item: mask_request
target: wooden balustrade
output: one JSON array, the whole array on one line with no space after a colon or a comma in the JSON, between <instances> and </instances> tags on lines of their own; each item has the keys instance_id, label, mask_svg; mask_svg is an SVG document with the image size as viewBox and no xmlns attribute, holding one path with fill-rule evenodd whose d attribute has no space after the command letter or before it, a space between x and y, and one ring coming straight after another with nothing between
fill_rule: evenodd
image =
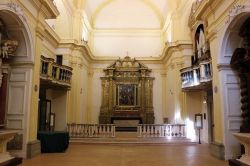
<instances>
[{"instance_id":1,"label":"wooden balustrade","mask_svg":"<svg viewBox=\"0 0 250 166\"><path fill-rule=\"evenodd\" d=\"M69 124L67 125L67 129L71 138L76 138L93 137L115 137L115 125L111 124L78 124L72 123L74 124Z\"/></svg>"},{"instance_id":2,"label":"wooden balustrade","mask_svg":"<svg viewBox=\"0 0 250 166\"><path fill-rule=\"evenodd\" d=\"M167 138L176 137L174 138L181 137L186 137L186 125L184 124L148 124L141 124L137 126L137 136L140 137L169 137Z\"/></svg>"},{"instance_id":3,"label":"wooden balustrade","mask_svg":"<svg viewBox=\"0 0 250 166\"><path fill-rule=\"evenodd\" d=\"M51 83L63 85L68 86L70 86L71 82L72 72L72 68L64 65L60 65L54 62L54 59L50 58L46 58L43 56L41 56L40 76L40 78L46 81L51 81Z\"/></svg>"}]
</instances>

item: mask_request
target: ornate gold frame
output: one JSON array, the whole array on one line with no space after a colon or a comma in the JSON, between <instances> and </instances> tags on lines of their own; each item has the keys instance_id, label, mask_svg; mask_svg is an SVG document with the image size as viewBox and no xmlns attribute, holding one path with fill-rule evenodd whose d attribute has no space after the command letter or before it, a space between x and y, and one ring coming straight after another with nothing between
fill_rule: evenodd
<instances>
[{"instance_id":1,"label":"ornate gold frame","mask_svg":"<svg viewBox=\"0 0 250 166\"><path fill-rule=\"evenodd\" d=\"M143 64L139 62L135 59L132 59L128 56L123 59L119 59L105 69L104 68L105 76L101 77L102 83L102 103L100 111L99 122L101 124L107 124L111 123L111 118L117 118L121 119L123 117L127 119L132 118L136 118L141 119L142 123L154 124L154 116L152 100L153 92L153 82L154 78L150 76L151 70ZM124 106L117 104L117 86L125 84L137 85L137 92L136 97L137 103L134 105Z\"/></svg>"}]
</instances>

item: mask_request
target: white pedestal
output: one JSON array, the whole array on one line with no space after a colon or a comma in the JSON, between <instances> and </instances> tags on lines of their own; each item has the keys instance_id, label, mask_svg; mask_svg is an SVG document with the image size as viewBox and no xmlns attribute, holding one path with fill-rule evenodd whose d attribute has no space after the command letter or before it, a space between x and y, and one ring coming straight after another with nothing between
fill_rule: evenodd
<instances>
[{"instance_id":1,"label":"white pedestal","mask_svg":"<svg viewBox=\"0 0 250 166\"><path fill-rule=\"evenodd\" d=\"M0 163L2 163L9 160L13 158L6 150L7 146L7 142L9 142L12 138L13 140L14 135L18 132L15 130L0 130Z\"/></svg>"},{"instance_id":2,"label":"white pedestal","mask_svg":"<svg viewBox=\"0 0 250 166\"><path fill-rule=\"evenodd\" d=\"M245 154L239 159L237 159L243 163L250 165L250 133L234 133L233 135L237 138L240 143L244 146L245 150Z\"/></svg>"}]
</instances>

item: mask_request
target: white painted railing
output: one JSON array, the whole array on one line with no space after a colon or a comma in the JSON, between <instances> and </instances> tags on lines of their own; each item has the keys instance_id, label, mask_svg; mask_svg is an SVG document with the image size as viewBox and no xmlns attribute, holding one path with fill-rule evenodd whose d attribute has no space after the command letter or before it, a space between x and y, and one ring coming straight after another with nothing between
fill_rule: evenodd
<instances>
[{"instance_id":1,"label":"white painted railing","mask_svg":"<svg viewBox=\"0 0 250 166\"><path fill-rule=\"evenodd\" d=\"M155 124L141 124L137 126L137 136L140 137L169 137L169 138L173 137L177 138L178 137L186 137L186 125L184 124L159 124L161 125Z\"/></svg>"},{"instance_id":2,"label":"white painted railing","mask_svg":"<svg viewBox=\"0 0 250 166\"><path fill-rule=\"evenodd\" d=\"M75 138L92 137L115 137L115 125L111 124L78 124L72 123L67 125L67 129L71 138Z\"/></svg>"}]
</instances>

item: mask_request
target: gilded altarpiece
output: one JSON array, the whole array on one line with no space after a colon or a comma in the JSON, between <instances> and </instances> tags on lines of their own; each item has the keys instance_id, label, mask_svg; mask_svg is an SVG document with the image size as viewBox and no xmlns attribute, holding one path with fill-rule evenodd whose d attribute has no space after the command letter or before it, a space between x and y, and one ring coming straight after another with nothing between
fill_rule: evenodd
<instances>
[{"instance_id":1,"label":"gilded altarpiece","mask_svg":"<svg viewBox=\"0 0 250 166\"><path fill-rule=\"evenodd\" d=\"M101 124L108 124L112 123L114 119L126 120L131 120L135 119L140 120L140 123L149 124L154 124L153 95L153 82L154 78L150 76L151 70L143 64L138 61L127 56L123 59L118 59L111 65L105 69L104 68L105 76L101 77L102 83L102 103L100 111L99 122Z\"/></svg>"}]
</instances>

